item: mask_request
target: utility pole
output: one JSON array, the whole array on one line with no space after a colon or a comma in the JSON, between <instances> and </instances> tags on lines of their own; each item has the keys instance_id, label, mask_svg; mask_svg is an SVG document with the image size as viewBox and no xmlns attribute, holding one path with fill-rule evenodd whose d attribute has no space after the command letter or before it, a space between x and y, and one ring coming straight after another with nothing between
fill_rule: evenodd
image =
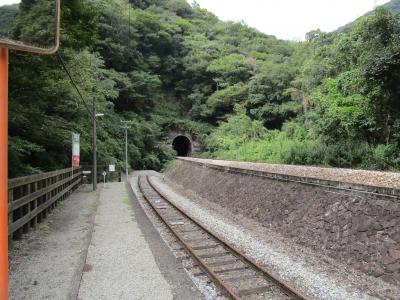
<instances>
[{"instance_id":1,"label":"utility pole","mask_svg":"<svg viewBox=\"0 0 400 300\"><path fill-rule=\"evenodd\" d=\"M93 105L92 111L93 125L93 146L92 150L93 154L93 174L92 178L93 184L93 191L96 191L97 189L97 133L96 114L96 108L95 99L93 96L93 101L92 105Z\"/></svg>"},{"instance_id":2,"label":"utility pole","mask_svg":"<svg viewBox=\"0 0 400 300\"><path fill-rule=\"evenodd\" d=\"M0 48L0 299L7 299L8 295L8 237L8 225L9 221L8 208L8 147L8 53L8 49Z\"/></svg>"},{"instance_id":3,"label":"utility pole","mask_svg":"<svg viewBox=\"0 0 400 300\"><path fill-rule=\"evenodd\" d=\"M121 127L125 132L125 165L126 181L128 181L129 171L128 154L128 129L132 128L131 127L132 122L130 121L125 121L121 120L122 125Z\"/></svg>"}]
</instances>

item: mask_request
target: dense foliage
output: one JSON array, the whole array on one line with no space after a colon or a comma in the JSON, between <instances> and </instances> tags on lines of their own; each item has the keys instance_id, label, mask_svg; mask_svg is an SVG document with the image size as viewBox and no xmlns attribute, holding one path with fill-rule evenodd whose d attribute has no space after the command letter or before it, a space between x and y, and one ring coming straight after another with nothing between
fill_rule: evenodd
<instances>
[{"instance_id":1,"label":"dense foliage","mask_svg":"<svg viewBox=\"0 0 400 300\"><path fill-rule=\"evenodd\" d=\"M400 168L400 92L398 85L400 74L400 18L393 11L381 8L359 20L342 32L326 33L316 30L308 33L306 42L283 41L259 32L241 23L223 22L194 3L190 5L183 0L127 0L63 0L62 5L62 39L60 55L70 70L87 104L81 101L56 57L44 57L15 53L11 55L10 97L10 177L64 167L70 164L70 132L82 134L82 162L90 165L91 145L91 102L95 100L97 111L107 113L99 122L99 163L120 163L123 156L123 143L120 119L131 120L133 125L129 135L131 167L160 169L175 154L164 141L169 130L183 130L192 133L202 144L205 156L285 163L308 164L385 169ZM13 25L14 36L21 35L23 20L33 20L29 14L21 11ZM391 7L398 7L399 0L390 2Z\"/></svg>"},{"instance_id":2,"label":"dense foliage","mask_svg":"<svg viewBox=\"0 0 400 300\"><path fill-rule=\"evenodd\" d=\"M226 158L247 159L284 163L305 164L316 164L346 167L358 167L380 169L397 169L400 165L398 153L400 145L400 108L398 82L400 74L400 43L400 18L386 9L377 9L374 13L358 20L349 33L325 33L318 31L310 32L307 36L308 42L295 46L295 55L305 55L296 75L284 92L290 93L290 99L298 99L298 103L303 103L302 111L289 121L285 121L280 131L269 131L265 137L244 142L237 141L236 137L231 137L237 142L227 148L219 147L211 151L218 156ZM238 120L237 114L230 117L227 123L217 129L208 140L209 147L217 145L215 141L220 138L225 139L227 126L233 128ZM248 118L251 114L241 112L241 118ZM269 108L268 113L275 110ZM247 122L252 122L250 117Z\"/></svg>"},{"instance_id":3,"label":"dense foliage","mask_svg":"<svg viewBox=\"0 0 400 300\"><path fill-rule=\"evenodd\" d=\"M12 24L12 21L15 17L18 12L18 4L15 4L11 5L5 5L0 8L0 36L3 37L9 37L10 35L11 28L10 24Z\"/></svg>"}]
</instances>

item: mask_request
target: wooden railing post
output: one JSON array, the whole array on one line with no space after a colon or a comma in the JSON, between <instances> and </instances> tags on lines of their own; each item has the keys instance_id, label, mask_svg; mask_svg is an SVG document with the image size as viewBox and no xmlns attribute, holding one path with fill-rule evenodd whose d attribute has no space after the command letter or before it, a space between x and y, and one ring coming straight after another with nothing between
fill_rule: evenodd
<instances>
[{"instance_id":1,"label":"wooden railing post","mask_svg":"<svg viewBox=\"0 0 400 300\"><path fill-rule=\"evenodd\" d=\"M56 206L56 204L64 199L71 194L80 183L79 177L81 172L80 168L75 174L75 178L71 178L71 173L70 169L63 170L46 173L24 177L13 179L10 181L8 189L8 205L9 209L7 213L9 230L8 235L9 240L20 238L22 234L29 232L31 228L34 228L47 217Z\"/></svg>"},{"instance_id":2,"label":"wooden railing post","mask_svg":"<svg viewBox=\"0 0 400 300\"><path fill-rule=\"evenodd\" d=\"M8 202L9 208L12 204L13 198L13 189L10 189L8 192ZM13 212L12 210L8 212L8 225L12 224L13 222ZM8 237L8 243L9 243L8 247L11 248L12 246L13 234L9 234Z\"/></svg>"},{"instance_id":3,"label":"wooden railing post","mask_svg":"<svg viewBox=\"0 0 400 300\"><path fill-rule=\"evenodd\" d=\"M28 184L24 187L23 192L24 195L29 195L31 193L30 188L30 184ZM28 221L23 227L23 231L22 229L23 234L25 234L29 232L30 228L30 224ZM30 203L29 203L24 206L23 207L23 215L30 213Z\"/></svg>"},{"instance_id":4,"label":"wooden railing post","mask_svg":"<svg viewBox=\"0 0 400 300\"><path fill-rule=\"evenodd\" d=\"M32 227L35 228L36 228L37 224L37 216L36 214L32 220ZM36 210L38 206L38 201L36 197L33 202L33 210ZM36 182L33 183L34 188L34 192L36 192L38 189L38 183Z\"/></svg>"}]
</instances>

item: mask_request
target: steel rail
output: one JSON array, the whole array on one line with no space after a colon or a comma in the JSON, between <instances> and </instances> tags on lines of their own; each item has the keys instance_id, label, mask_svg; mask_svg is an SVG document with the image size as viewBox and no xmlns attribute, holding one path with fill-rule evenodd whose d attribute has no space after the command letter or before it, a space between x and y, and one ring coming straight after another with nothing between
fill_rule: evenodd
<instances>
[{"instance_id":1,"label":"steel rail","mask_svg":"<svg viewBox=\"0 0 400 300\"><path fill-rule=\"evenodd\" d=\"M237 292L224 282L211 268L207 266L205 260L195 253L195 251L183 238L180 233L178 233L166 219L161 215L153 204L144 192L141 181L139 176L139 187L143 196L145 199L153 209L158 216L163 222L171 231L187 250L198 262L203 269L217 282L219 286L223 288L227 293L230 298L237 300L241 299ZM148 176L145 177L151 188L152 187L148 179Z\"/></svg>"},{"instance_id":2,"label":"steel rail","mask_svg":"<svg viewBox=\"0 0 400 300\"><path fill-rule=\"evenodd\" d=\"M295 289L288 283L276 277L272 272L265 267L260 265L254 260L232 245L224 238L211 231L192 217L188 213L184 211L173 203L151 182L147 175L147 180L149 184L156 192L160 197L166 201L198 226L220 242L226 247L237 255L257 270L261 271L267 279L271 281L275 284L280 287L282 291L286 293L287 295L296 298L294 299L308 300L308 298L301 293Z\"/></svg>"},{"instance_id":3,"label":"steel rail","mask_svg":"<svg viewBox=\"0 0 400 300\"><path fill-rule=\"evenodd\" d=\"M150 187L157 193L159 197L165 201L178 211L212 237L222 244L229 250L234 254L239 257L242 261L250 265L254 269L260 271L263 275L265 279L279 287L282 292L291 297L295 299L307 300L309 299L300 292L295 289L289 284L281 279L277 278L270 270L265 267L260 265L254 260L246 255L238 249L232 245L226 240L215 233L206 228L200 223L187 213L173 203L149 180L148 176L145 177ZM157 213L159 215L157 211L152 204L147 198L146 200L150 202L150 203L153 208ZM239 298L240 300L240 295L236 294ZM223 279L219 280L224 283ZM233 289L230 286L229 289ZM141 187L140 179L139 182ZM182 243L186 244L185 242Z\"/></svg>"}]
</instances>

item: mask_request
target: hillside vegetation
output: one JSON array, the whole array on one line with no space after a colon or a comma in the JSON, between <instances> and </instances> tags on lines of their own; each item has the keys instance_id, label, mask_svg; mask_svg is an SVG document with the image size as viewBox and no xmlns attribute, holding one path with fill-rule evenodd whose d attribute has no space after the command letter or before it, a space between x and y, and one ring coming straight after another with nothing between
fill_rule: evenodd
<instances>
[{"instance_id":1,"label":"hillside vegetation","mask_svg":"<svg viewBox=\"0 0 400 300\"><path fill-rule=\"evenodd\" d=\"M284 41L249 28L246 24L222 21L196 4L190 5L185 0L131 0L129 5L128 0L63 0L62 5L62 40L60 53L83 95L87 105L81 101L61 66L57 56L44 57L12 52L10 64L10 177L70 166L70 132L80 132L82 143L82 162L91 164L91 118L88 111L94 98L98 111L106 114L99 122L99 163L120 163L123 158L123 136L120 126L120 119L132 120L134 124L129 134L129 151L132 167L161 169L175 154L164 141L169 130L178 129L190 132L200 141L204 151L201 156L282 163L305 164L382 169L398 169L400 165L400 90L398 86L400 74L400 19L393 11L381 8L357 21L351 30L341 33L326 33L316 30L308 33L306 42ZM39 20L22 11L12 26L17 37L25 20Z\"/></svg>"},{"instance_id":2,"label":"hillside vegetation","mask_svg":"<svg viewBox=\"0 0 400 300\"><path fill-rule=\"evenodd\" d=\"M11 30L11 29L10 25L18 12L18 4L14 4L12 5L5 5L1 7L0 8L0 37L8 37Z\"/></svg>"}]
</instances>

